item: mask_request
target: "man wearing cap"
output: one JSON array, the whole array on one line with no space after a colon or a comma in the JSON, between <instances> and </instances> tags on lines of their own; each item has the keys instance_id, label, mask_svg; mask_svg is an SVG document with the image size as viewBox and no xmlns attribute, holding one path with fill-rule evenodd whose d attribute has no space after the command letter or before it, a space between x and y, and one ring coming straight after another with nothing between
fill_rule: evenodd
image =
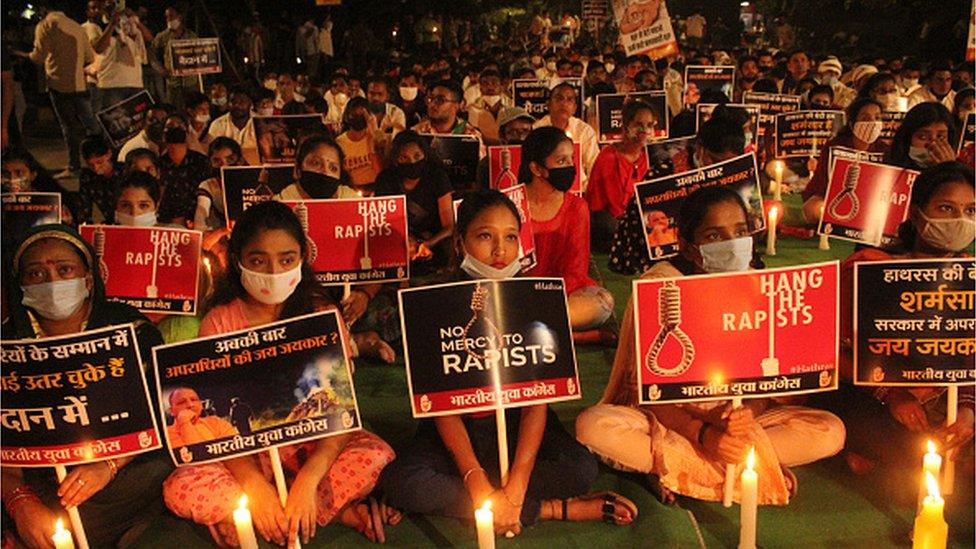
<instances>
[{"instance_id":1,"label":"man wearing cap","mask_svg":"<svg viewBox=\"0 0 976 549\"><path fill-rule=\"evenodd\" d=\"M856 91L846 86L840 81L840 77L843 71L841 62L835 57L831 56L820 63L818 67L818 73L819 81L823 84L831 87L833 91L833 104L841 108L846 108L853 100L856 96Z\"/></svg>"},{"instance_id":2,"label":"man wearing cap","mask_svg":"<svg viewBox=\"0 0 976 549\"><path fill-rule=\"evenodd\" d=\"M501 109L497 117L499 142L503 145L520 145L532 130L535 120L526 110L519 107L509 106ZM480 160L477 172L477 181L479 188L489 188L489 158L486 156Z\"/></svg>"},{"instance_id":3,"label":"man wearing cap","mask_svg":"<svg viewBox=\"0 0 976 549\"><path fill-rule=\"evenodd\" d=\"M930 67L923 84L908 96L908 105L909 109L920 103L927 102L937 102L942 104L952 113L956 91L952 90L952 73L950 64L944 61L935 63Z\"/></svg>"}]
</instances>

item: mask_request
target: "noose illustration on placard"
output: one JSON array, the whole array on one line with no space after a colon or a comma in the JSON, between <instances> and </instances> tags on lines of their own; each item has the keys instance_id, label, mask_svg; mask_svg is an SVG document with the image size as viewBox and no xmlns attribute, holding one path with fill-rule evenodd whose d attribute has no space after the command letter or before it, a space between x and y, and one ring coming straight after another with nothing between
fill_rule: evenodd
<instances>
[{"instance_id":1,"label":"noose illustration on placard","mask_svg":"<svg viewBox=\"0 0 976 549\"><path fill-rule=\"evenodd\" d=\"M93 245L98 261L98 266L100 271L100 275L103 283L107 283L109 276L109 270L107 265L104 260L105 246L105 233L103 227L95 227L93 234Z\"/></svg>"},{"instance_id":2,"label":"noose illustration on placard","mask_svg":"<svg viewBox=\"0 0 976 549\"><path fill-rule=\"evenodd\" d=\"M309 228L308 211L304 202L299 202L294 209L294 212L299 221L306 238L309 254L309 264L314 264L317 254L317 248L316 244L309 234Z\"/></svg>"},{"instance_id":3,"label":"noose illustration on placard","mask_svg":"<svg viewBox=\"0 0 976 549\"><path fill-rule=\"evenodd\" d=\"M858 214L860 206L859 199L856 192L861 170L860 162L860 158L855 158L854 162L849 165L845 173L842 191L835 196L831 201L828 207L828 212L838 220L847 221L852 219ZM850 203L850 209L844 214L839 213L839 208L846 197Z\"/></svg>"},{"instance_id":4,"label":"noose illustration on placard","mask_svg":"<svg viewBox=\"0 0 976 549\"><path fill-rule=\"evenodd\" d=\"M470 343L469 332L477 321L480 315L490 330L485 336L489 341L488 349L495 349L500 348L502 339L500 331L487 313L487 302L489 294L487 288L483 287L481 282L477 282L471 298L470 307L472 312L472 316L465 327L461 338L464 349L467 354L472 357L483 361L485 358L485 353L479 354L473 349Z\"/></svg>"},{"instance_id":5,"label":"noose illustration on placard","mask_svg":"<svg viewBox=\"0 0 976 549\"><path fill-rule=\"evenodd\" d=\"M663 376L673 377L683 374L690 367L695 355L695 349L694 344L686 333L680 328L681 320L681 289L672 281L665 281L658 291L659 319L660 329L645 357L645 365L654 373ZM671 335L682 348L682 356L680 362L672 368L662 367L659 363L659 356L669 335Z\"/></svg>"}]
</instances>

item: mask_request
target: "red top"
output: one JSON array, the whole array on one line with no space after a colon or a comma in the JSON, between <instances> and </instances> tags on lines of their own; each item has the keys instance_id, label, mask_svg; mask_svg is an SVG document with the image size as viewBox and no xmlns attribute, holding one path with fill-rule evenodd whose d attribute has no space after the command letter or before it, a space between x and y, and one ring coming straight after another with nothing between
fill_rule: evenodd
<instances>
[{"instance_id":1,"label":"red top","mask_svg":"<svg viewBox=\"0 0 976 549\"><path fill-rule=\"evenodd\" d=\"M854 149L853 136L837 136L825 143L821 149L819 154L816 168L813 175L802 193L802 197L804 202L814 196L825 197L829 180L828 168L829 160L828 158L830 147L838 146ZM882 153L886 152L888 147L879 138L867 148L866 152L875 153Z\"/></svg>"},{"instance_id":2,"label":"red top","mask_svg":"<svg viewBox=\"0 0 976 549\"><path fill-rule=\"evenodd\" d=\"M598 155L589 174L589 180L585 196L591 211L596 212L606 210L614 217L619 217L623 215L630 200L634 194L634 183L644 180L649 168L649 164L646 149L642 147L637 160L632 162L623 155L613 146L607 146L602 149Z\"/></svg>"},{"instance_id":3,"label":"red top","mask_svg":"<svg viewBox=\"0 0 976 549\"><path fill-rule=\"evenodd\" d=\"M582 287L598 285L589 276L590 244L590 226L589 211L584 200L570 193L564 193L563 203L556 215L552 219L544 221L532 220L537 256L537 263L527 276L548 277L560 277L564 279L565 289L567 295Z\"/></svg>"}]
</instances>

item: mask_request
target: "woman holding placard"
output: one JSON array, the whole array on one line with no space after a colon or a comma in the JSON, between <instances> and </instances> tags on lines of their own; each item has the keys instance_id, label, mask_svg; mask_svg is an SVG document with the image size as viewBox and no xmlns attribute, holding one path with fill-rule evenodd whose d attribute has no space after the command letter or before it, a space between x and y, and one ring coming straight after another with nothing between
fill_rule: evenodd
<instances>
[{"instance_id":1,"label":"woman holding placard","mask_svg":"<svg viewBox=\"0 0 976 549\"><path fill-rule=\"evenodd\" d=\"M976 211L973 169L959 162L945 162L923 171L913 183L908 219L898 228L902 249L884 251L872 247L859 250L846 259L842 266L841 283L841 326L842 356L847 359L845 377L850 379L853 329L853 287L854 265L859 262L952 257L968 257L976 232ZM832 399L850 430L847 456L848 464L855 472L866 473L879 461L889 462L903 460L914 465L923 446L922 434L945 422L948 402L946 387L879 387L866 393L842 386L842 390ZM941 452L957 447L971 447L974 427L974 405L973 386L959 388L958 416L951 426L938 428L931 436L939 441Z\"/></svg>"},{"instance_id":2,"label":"woman holding placard","mask_svg":"<svg viewBox=\"0 0 976 549\"><path fill-rule=\"evenodd\" d=\"M943 105L933 102L925 102L917 105L907 112L900 127L895 134L885 159L885 163L913 170L922 170L943 162L956 160L955 144L957 143L958 133L952 114Z\"/></svg>"},{"instance_id":3,"label":"woman holding placard","mask_svg":"<svg viewBox=\"0 0 976 549\"><path fill-rule=\"evenodd\" d=\"M613 368L602 402L581 413L576 422L577 438L613 468L650 474L663 501L673 501L673 493L710 501L722 501L725 464L743 463L749 446L755 446L760 480L758 500L760 504L785 504L796 489L796 480L787 467L809 463L834 455L843 448L845 431L840 419L828 412L797 406L781 405L774 399L748 399L738 409L719 401L673 405L639 406L632 300L626 312ZM753 244L746 205L738 194L726 187L710 187L693 192L683 203L677 219L681 254L670 260L656 263L642 278L671 278L696 274L745 271L753 260Z\"/></svg>"},{"instance_id":4,"label":"woman holding placard","mask_svg":"<svg viewBox=\"0 0 976 549\"><path fill-rule=\"evenodd\" d=\"M564 131L551 125L534 129L522 144L519 181L526 186L537 251L537 264L528 274L535 276L563 277L568 298L570 320L573 330L578 332L594 329L604 325L613 313L613 296L589 277L590 257L590 214L586 202L581 198L569 192L576 178L576 169L573 162L573 142Z\"/></svg>"},{"instance_id":5,"label":"woman holding placard","mask_svg":"<svg viewBox=\"0 0 976 549\"><path fill-rule=\"evenodd\" d=\"M519 533L520 529L542 520L604 520L622 525L630 524L637 517L637 510L631 501L610 492L583 496L598 474L597 464L592 455L569 435L546 403L505 410L505 422L511 467L506 480L500 476L498 428L494 412L444 416L422 421L416 435L398 455L398 459L384 472L381 484L390 502L407 511L469 519L486 500L491 500L495 531ZM454 241L460 261L456 279L499 279L517 276L520 270L519 253L520 217L514 204L499 191L478 190L469 194L459 206Z\"/></svg>"},{"instance_id":6,"label":"woman holding placard","mask_svg":"<svg viewBox=\"0 0 976 549\"><path fill-rule=\"evenodd\" d=\"M162 482L172 469L171 462L159 451L131 457L115 458L72 467L62 482L57 482L50 468L2 468L2 497L6 512L14 520L17 536L29 546L44 547L50 546L57 516L66 508L77 507L91 547L116 545L149 525L162 509L160 502ZM9 316L2 326L4 338L16 339L66 335L119 324L133 323L144 365L150 362L150 347L163 343L159 332L144 316L128 305L107 301L94 251L75 231L63 225L45 225L31 229L9 253L13 270L7 290Z\"/></svg>"},{"instance_id":7,"label":"woman holding placard","mask_svg":"<svg viewBox=\"0 0 976 549\"><path fill-rule=\"evenodd\" d=\"M371 540L382 539L382 526L376 523L363 499L372 489L380 472L394 457L392 448L372 433L361 431L279 448L282 464L296 476L288 492L287 503L282 506L270 478L271 467L267 453L230 459L220 463L178 468L164 484L165 503L178 515L209 526L216 541L232 545L236 538L232 514L243 492L248 496L256 528L263 538L283 544L299 535L306 541L314 535L316 526L323 526L335 519L361 532ZM274 200L253 205L237 220L230 238L227 274L219 283L210 308L201 325L200 335L205 336L261 326L279 320L335 307L334 303L316 281L309 264L306 236L298 219L290 208ZM392 513L382 519L396 521L399 517Z\"/></svg>"}]
</instances>

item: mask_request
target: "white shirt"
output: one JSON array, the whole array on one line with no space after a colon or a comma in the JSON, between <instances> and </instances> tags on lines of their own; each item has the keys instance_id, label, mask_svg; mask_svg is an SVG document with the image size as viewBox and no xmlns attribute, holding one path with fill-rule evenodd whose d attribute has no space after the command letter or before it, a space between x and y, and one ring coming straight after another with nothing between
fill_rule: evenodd
<instances>
[{"instance_id":1,"label":"white shirt","mask_svg":"<svg viewBox=\"0 0 976 549\"><path fill-rule=\"evenodd\" d=\"M232 121L229 112L213 120L208 132L212 139L220 136L229 137L241 145L243 154L247 162L252 165L256 165L260 164L259 158L257 152L257 147L256 136L252 117L250 117L244 127L239 129Z\"/></svg>"},{"instance_id":2,"label":"white shirt","mask_svg":"<svg viewBox=\"0 0 976 549\"><path fill-rule=\"evenodd\" d=\"M142 65L148 60L145 42L134 21L126 21L124 24L120 23L115 33L110 37L108 47L100 54L96 53L97 75L97 87L102 89L128 87L139 88L143 87ZM88 35L93 48L101 35L105 31L96 24L89 21L82 25Z\"/></svg>"},{"instance_id":3,"label":"white shirt","mask_svg":"<svg viewBox=\"0 0 976 549\"><path fill-rule=\"evenodd\" d=\"M940 101L931 91L928 86L924 85L914 90L908 97L908 110L920 103L927 102L935 102L940 103L944 106L951 112L954 106L954 100L956 93L954 90L950 90L948 94Z\"/></svg>"}]
</instances>

